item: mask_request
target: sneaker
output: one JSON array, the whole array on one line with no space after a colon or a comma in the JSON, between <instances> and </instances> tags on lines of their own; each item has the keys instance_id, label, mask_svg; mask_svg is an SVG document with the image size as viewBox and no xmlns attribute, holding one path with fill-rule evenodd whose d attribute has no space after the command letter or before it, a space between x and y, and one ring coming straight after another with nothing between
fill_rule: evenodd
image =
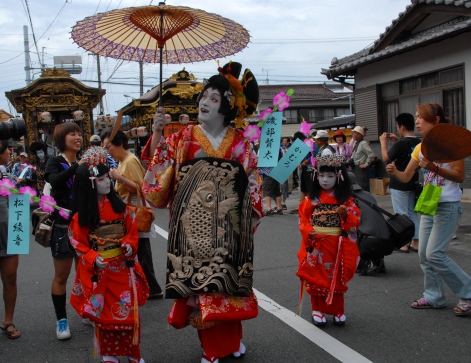
<instances>
[{"instance_id":1,"label":"sneaker","mask_svg":"<svg viewBox=\"0 0 471 363\"><path fill-rule=\"evenodd\" d=\"M71 333L69 328L68 321L66 318L64 318L57 321L56 332L57 339L62 340L66 340L71 338Z\"/></svg>"},{"instance_id":2,"label":"sneaker","mask_svg":"<svg viewBox=\"0 0 471 363\"><path fill-rule=\"evenodd\" d=\"M356 272L363 276L367 275L373 268L373 262L369 260L367 260L362 263L362 261L361 260L358 266Z\"/></svg>"},{"instance_id":3,"label":"sneaker","mask_svg":"<svg viewBox=\"0 0 471 363\"><path fill-rule=\"evenodd\" d=\"M384 260L385 259L380 259L374 262L374 267L375 265L374 271L378 273L385 273L386 271Z\"/></svg>"}]
</instances>

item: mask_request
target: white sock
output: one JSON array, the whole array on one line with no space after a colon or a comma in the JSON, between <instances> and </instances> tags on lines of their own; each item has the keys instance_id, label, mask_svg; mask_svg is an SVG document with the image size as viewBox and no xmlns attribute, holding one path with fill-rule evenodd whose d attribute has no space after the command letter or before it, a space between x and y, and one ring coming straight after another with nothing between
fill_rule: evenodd
<instances>
[{"instance_id":1,"label":"white sock","mask_svg":"<svg viewBox=\"0 0 471 363\"><path fill-rule=\"evenodd\" d=\"M323 313L319 311L314 311L313 309L312 314L312 315L315 321L320 323L321 322L326 322L326 319Z\"/></svg>"},{"instance_id":2,"label":"white sock","mask_svg":"<svg viewBox=\"0 0 471 363\"><path fill-rule=\"evenodd\" d=\"M103 361L106 362L111 362L118 363L119 361L116 357L110 356L103 356Z\"/></svg>"},{"instance_id":3,"label":"white sock","mask_svg":"<svg viewBox=\"0 0 471 363\"><path fill-rule=\"evenodd\" d=\"M334 316L334 317L337 322L344 322L346 321L346 317L344 314L340 316L335 315L337 316Z\"/></svg>"}]
</instances>

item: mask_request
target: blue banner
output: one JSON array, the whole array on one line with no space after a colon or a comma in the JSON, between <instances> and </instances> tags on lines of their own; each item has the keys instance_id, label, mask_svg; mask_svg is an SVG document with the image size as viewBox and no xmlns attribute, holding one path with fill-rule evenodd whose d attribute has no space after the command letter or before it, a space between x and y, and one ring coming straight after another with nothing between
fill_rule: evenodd
<instances>
[{"instance_id":1,"label":"blue banner","mask_svg":"<svg viewBox=\"0 0 471 363\"><path fill-rule=\"evenodd\" d=\"M303 160L310 151L310 147L305 144L304 142L298 139L289 147L284 156L280 160L278 164L269 174L269 176L276 180L281 184L283 184L287 180L289 176L298 166Z\"/></svg>"},{"instance_id":2,"label":"blue banner","mask_svg":"<svg viewBox=\"0 0 471 363\"><path fill-rule=\"evenodd\" d=\"M29 254L30 232L30 194L14 194L9 197L9 205L8 228L8 235L7 254Z\"/></svg>"},{"instance_id":3,"label":"blue banner","mask_svg":"<svg viewBox=\"0 0 471 363\"><path fill-rule=\"evenodd\" d=\"M258 167L274 167L277 165L281 139L282 125L282 112L274 112L267 117L261 131L260 146L258 154Z\"/></svg>"}]
</instances>

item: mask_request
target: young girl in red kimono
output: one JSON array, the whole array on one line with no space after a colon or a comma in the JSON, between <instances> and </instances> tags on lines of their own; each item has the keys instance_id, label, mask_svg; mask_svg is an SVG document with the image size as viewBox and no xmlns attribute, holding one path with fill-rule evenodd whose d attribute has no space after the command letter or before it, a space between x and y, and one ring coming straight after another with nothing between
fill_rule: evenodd
<instances>
[{"instance_id":1,"label":"young girl in red kimono","mask_svg":"<svg viewBox=\"0 0 471 363\"><path fill-rule=\"evenodd\" d=\"M312 313L312 320L315 326L326 326L325 314L334 315L333 324L339 326L344 325L346 320L344 312L344 294L348 288L346 284L354 276L359 257L359 252L357 246L357 230L360 219L360 212L351 195L351 185L343 162L344 156L336 154L316 157L317 170L308 195L301 203L299 207L299 225L302 236L301 246L298 253L299 265L297 273L302 283L302 293L307 286L307 292L311 295Z\"/></svg>"},{"instance_id":2,"label":"young girl in red kimono","mask_svg":"<svg viewBox=\"0 0 471 363\"><path fill-rule=\"evenodd\" d=\"M70 240L79 258L70 303L82 318L87 318L95 324L95 346L97 353L103 356L102 363L119 363L117 356L127 356L130 363L145 363L140 356L140 332L138 307L146 302L149 294L149 287L137 258L138 233L135 216L112 188L107 166L101 163L94 166L84 162L77 170L73 190L73 216L69 229Z\"/></svg>"}]
</instances>

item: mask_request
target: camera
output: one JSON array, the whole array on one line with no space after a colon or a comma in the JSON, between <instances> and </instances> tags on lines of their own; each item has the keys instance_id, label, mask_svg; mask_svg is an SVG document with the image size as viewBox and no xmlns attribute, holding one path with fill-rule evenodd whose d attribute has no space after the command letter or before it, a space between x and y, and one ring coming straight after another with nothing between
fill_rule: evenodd
<instances>
[{"instance_id":1,"label":"camera","mask_svg":"<svg viewBox=\"0 0 471 363\"><path fill-rule=\"evenodd\" d=\"M12 118L4 122L0 122L0 139L4 140L12 138L19 138L26 134L26 126L24 120L20 118Z\"/></svg>"}]
</instances>

